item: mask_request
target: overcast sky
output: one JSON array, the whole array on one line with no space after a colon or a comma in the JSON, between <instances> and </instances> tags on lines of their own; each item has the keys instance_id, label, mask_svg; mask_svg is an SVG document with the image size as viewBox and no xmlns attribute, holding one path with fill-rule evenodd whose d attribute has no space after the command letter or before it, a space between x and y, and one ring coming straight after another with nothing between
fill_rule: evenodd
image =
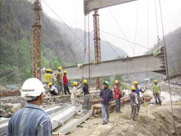
<instances>
[{"instance_id":1,"label":"overcast sky","mask_svg":"<svg viewBox=\"0 0 181 136\"><path fill-rule=\"evenodd\" d=\"M157 39L157 29L159 34L160 39L162 39L162 31L160 19L159 4L159 0L137 0L139 1L132 2L111 7L99 10L100 19L101 39L106 40L125 51L130 55L140 55L144 53L156 43ZM60 20L49 8L45 3L46 2L64 21L68 25L74 28L78 28L84 30L84 23L83 4L83 0L41 0L44 12L49 16L60 21ZM181 25L181 0L161 0L161 4L163 16L164 30L166 34L173 31ZM90 13L90 32L93 28L93 24L92 13ZM158 26L158 30L156 23L156 16L157 14ZM156 10L154 9L156 4ZM134 43L127 42L129 41Z\"/></svg>"}]
</instances>

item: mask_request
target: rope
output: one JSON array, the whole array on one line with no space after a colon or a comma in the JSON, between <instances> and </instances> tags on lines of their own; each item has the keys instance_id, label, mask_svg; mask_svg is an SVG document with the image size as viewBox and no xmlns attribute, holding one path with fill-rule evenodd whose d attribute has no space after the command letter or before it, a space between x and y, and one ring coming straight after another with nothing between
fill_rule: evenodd
<instances>
[{"instance_id":1,"label":"rope","mask_svg":"<svg viewBox=\"0 0 181 136\"><path fill-rule=\"evenodd\" d=\"M176 136L177 134L178 136L177 131L174 118L174 114L173 107L172 98L171 91L170 80L168 70L168 61L166 53L167 54L166 42L164 34L164 27L162 14L161 1L159 0L159 5L160 13L161 21L162 29L163 41L164 45L165 49L164 47L165 62L166 68L165 66L166 70L166 73L168 81L169 86L168 90L169 89L170 98L171 108L172 113L173 123L174 130L176 134Z\"/></svg>"},{"instance_id":2,"label":"rope","mask_svg":"<svg viewBox=\"0 0 181 136\"><path fill-rule=\"evenodd\" d=\"M116 38L126 41L141 47L145 49L146 51L146 49L150 49L152 48L147 48L147 47L140 44L136 43L132 41L130 41L126 39L120 37L116 35L110 33L103 30L99 30L102 32ZM131 48L132 48L132 47L131 46Z\"/></svg>"},{"instance_id":3,"label":"rope","mask_svg":"<svg viewBox=\"0 0 181 136\"><path fill-rule=\"evenodd\" d=\"M115 17L111 11L110 9L109 11L115 22L121 32L127 41L128 41L125 33L124 33L119 24ZM128 42L128 43L130 47L131 48L132 48L130 43Z\"/></svg>"}]
</instances>

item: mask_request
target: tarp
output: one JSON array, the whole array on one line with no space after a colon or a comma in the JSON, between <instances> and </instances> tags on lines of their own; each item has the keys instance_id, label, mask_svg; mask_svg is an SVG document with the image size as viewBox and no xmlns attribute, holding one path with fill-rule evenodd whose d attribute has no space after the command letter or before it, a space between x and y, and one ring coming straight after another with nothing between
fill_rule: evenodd
<instances>
[{"instance_id":1,"label":"tarp","mask_svg":"<svg viewBox=\"0 0 181 136\"><path fill-rule=\"evenodd\" d=\"M125 3L130 2L137 1L135 0L84 0L84 14L86 15L88 14L92 11L96 9L99 9L112 6Z\"/></svg>"}]
</instances>

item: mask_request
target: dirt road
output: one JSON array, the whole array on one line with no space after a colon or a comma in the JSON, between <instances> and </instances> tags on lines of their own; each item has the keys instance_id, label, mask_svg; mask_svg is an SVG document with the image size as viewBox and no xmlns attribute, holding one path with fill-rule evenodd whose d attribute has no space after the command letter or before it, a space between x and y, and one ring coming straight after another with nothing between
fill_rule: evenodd
<instances>
[{"instance_id":1,"label":"dirt road","mask_svg":"<svg viewBox=\"0 0 181 136\"><path fill-rule=\"evenodd\" d=\"M84 123L79 126L75 131L69 134L71 136L176 136L175 132L174 132L172 116L171 112L170 105L166 104L168 105L156 106L154 105L145 107L143 106L142 105L138 120L134 121L130 120L130 109L129 105L123 107L122 109L122 113L118 113L120 114L114 112L110 114L110 123L107 125L102 125L102 122L101 117L93 118L93 117L88 120ZM174 104L174 117L178 135L180 136L181 134L181 104Z\"/></svg>"}]
</instances>

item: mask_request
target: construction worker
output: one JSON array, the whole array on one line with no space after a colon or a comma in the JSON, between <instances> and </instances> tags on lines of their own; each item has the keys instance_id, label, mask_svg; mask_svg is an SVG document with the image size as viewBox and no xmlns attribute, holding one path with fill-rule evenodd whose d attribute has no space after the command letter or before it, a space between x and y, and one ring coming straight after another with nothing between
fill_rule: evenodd
<instances>
[{"instance_id":1,"label":"construction worker","mask_svg":"<svg viewBox=\"0 0 181 136\"><path fill-rule=\"evenodd\" d=\"M141 101L140 103L140 92L143 93L144 93L146 89L146 87L144 91L141 89L139 89L138 84L139 84L138 81L134 81L133 83L135 88L136 88L135 92L137 95L138 102L137 109L138 107L137 112L138 115L140 108Z\"/></svg>"},{"instance_id":2,"label":"construction worker","mask_svg":"<svg viewBox=\"0 0 181 136\"><path fill-rule=\"evenodd\" d=\"M50 78L49 69L46 69L44 76L45 82L47 86L50 81Z\"/></svg>"},{"instance_id":3,"label":"construction worker","mask_svg":"<svg viewBox=\"0 0 181 136\"><path fill-rule=\"evenodd\" d=\"M89 98L90 100L89 96L90 98L89 93L89 88L88 83L86 79L83 80L83 85L82 89L84 94L84 109L85 109L89 110L90 108L90 101Z\"/></svg>"},{"instance_id":4,"label":"construction worker","mask_svg":"<svg viewBox=\"0 0 181 136\"><path fill-rule=\"evenodd\" d=\"M53 71L54 70L50 69L49 70L50 76L49 74L50 78L50 82L53 83L54 83L54 78Z\"/></svg>"},{"instance_id":5,"label":"construction worker","mask_svg":"<svg viewBox=\"0 0 181 136\"><path fill-rule=\"evenodd\" d=\"M73 82L73 88L71 94L71 101L72 105L75 105L76 103L76 98L77 100L76 96L77 97L78 83L77 82Z\"/></svg>"},{"instance_id":6,"label":"construction worker","mask_svg":"<svg viewBox=\"0 0 181 136\"><path fill-rule=\"evenodd\" d=\"M56 87L50 82L48 84L49 88L49 92L53 95L58 95L58 91Z\"/></svg>"},{"instance_id":7,"label":"construction worker","mask_svg":"<svg viewBox=\"0 0 181 136\"><path fill-rule=\"evenodd\" d=\"M41 83L39 79L35 78L29 78L31 79L27 79L24 83L21 90L21 96L25 98L27 102L27 103L24 108L14 113L11 118L8 125L8 136L40 136L38 135L47 136L51 136L52 130L51 120L50 119L48 115L44 110L40 108L40 106L43 102L44 98L43 92L44 94L45 90L42 83Z\"/></svg>"},{"instance_id":8,"label":"construction worker","mask_svg":"<svg viewBox=\"0 0 181 136\"><path fill-rule=\"evenodd\" d=\"M109 83L108 81L104 81L103 86L104 84L104 87L101 91L99 97L100 95L101 101L102 113L102 117L103 123L102 123L103 125L108 124L109 120L109 107L110 103L113 99L113 93L111 89L109 89Z\"/></svg>"},{"instance_id":9,"label":"construction worker","mask_svg":"<svg viewBox=\"0 0 181 136\"><path fill-rule=\"evenodd\" d=\"M64 87L64 93L67 94L67 92L70 96L70 92L68 87L68 83L69 81L66 75L67 75L67 71L64 71L63 81Z\"/></svg>"},{"instance_id":10,"label":"construction worker","mask_svg":"<svg viewBox=\"0 0 181 136\"><path fill-rule=\"evenodd\" d=\"M62 72L61 74L62 67L58 67L58 73L56 77L58 86L59 93L61 93L61 90L63 94L62 87Z\"/></svg>"},{"instance_id":11,"label":"construction worker","mask_svg":"<svg viewBox=\"0 0 181 136\"><path fill-rule=\"evenodd\" d=\"M160 104L161 105L160 93L161 93L160 85L158 85L158 81L156 79L154 82L153 90L153 94L155 98L155 104Z\"/></svg>"},{"instance_id":12,"label":"construction worker","mask_svg":"<svg viewBox=\"0 0 181 136\"><path fill-rule=\"evenodd\" d=\"M131 93L129 94L131 107L131 115L133 120L135 121L136 116L138 116L137 111L138 102L137 95L135 92L136 90L135 86L132 86L131 89Z\"/></svg>"},{"instance_id":13,"label":"construction worker","mask_svg":"<svg viewBox=\"0 0 181 136\"><path fill-rule=\"evenodd\" d=\"M120 82L117 80L115 80L114 83L115 83L114 90L114 98L116 105L116 112L119 113L120 113L120 99L122 96L122 92L119 87Z\"/></svg>"}]
</instances>

